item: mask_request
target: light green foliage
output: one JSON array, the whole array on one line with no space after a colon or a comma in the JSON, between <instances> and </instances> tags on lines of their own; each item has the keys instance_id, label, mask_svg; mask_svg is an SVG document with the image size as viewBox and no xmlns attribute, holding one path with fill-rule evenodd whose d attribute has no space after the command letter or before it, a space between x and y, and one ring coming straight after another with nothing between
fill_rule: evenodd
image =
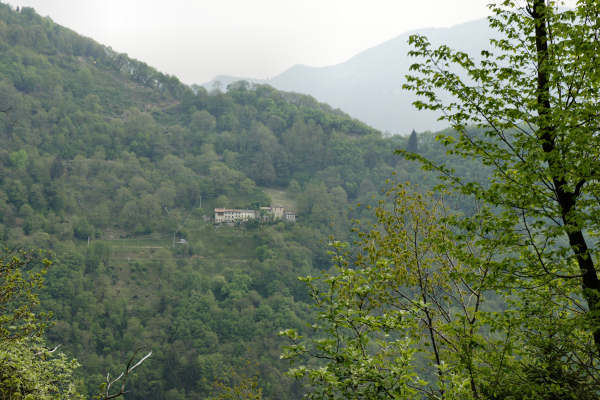
<instances>
[{"instance_id":1,"label":"light green foliage","mask_svg":"<svg viewBox=\"0 0 600 400\"><path fill-rule=\"evenodd\" d=\"M461 249L454 245L455 238L448 227L440 221L445 211L440 202L417 194L400 184L388 190L389 203L381 202L376 211L377 221L372 230L358 232L359 240L350 250L340 243L333 243L336 250L334 274L303 279L309 284L318 312L318 322L313 325L313 339L305 340L294 330L282 331L293 343L283 352L283 357L307 363L290 370L290 374L297 377L307 377L314 387L311 391L311 398L381 398L410 399L422 397L476 398L469 388L489 385L485 380L488 366L485 354L498 346L497 342L482 335L485 319L481 311L484 301L484 293L489 287L489 263L474 263L480 254L474 254L471 242ZM494 370L500 378L504 371ZM435 367L423 367L424 362Z\"/></svg>"},{"instance_id":2,"label":"light green foliage","mask_svg":"<svg viewBox=\"0 0 600 400\"><path fill-rule=\"evenodd\" d=\"M62 353L54 354L53 349L47 349L43 341L39 338L27 338L14 341L0 341L0 396L7 399L24 400L84 399L77 392L72 372L80 365L74 360L69 359Z\"/></svg>"},{"instance_id":3,"label":"light green foliage","mask_svg":"<svg viewBox=\"0 0 600 400\"><path fill-rule=\"evenodd\" d=\"M10 154L10 159L11 163L15 168L19 169L23 169L25 168L27 164L28 158L27 152L25 150L21 149L21 150L14 152Z\"/></svg>"},{"instance_id":4,"label":"light green foliage","mask_svg":"<svg viewBox=\"0 0 600 400\"><path fill-rule=\"evenodd\" d=\"M21 339L31 336L38 336L42 333L46 326L44 322L45 315L37 315L34 311L39 302L37 291L42 287L43 277L50 262L32 253L23 252L13 256L2 251L0 255L0 300L0 338L2 342ZM33 268L38 264L38 269Z\"/></svg>"},{"instance_id":5,"label":"light green foliage","mask_svg":"<svg viewBox=\"0 0 600 400\"><path fill-rule=\"evenodd\" d=\"M35 308L39 303L37 292L42 286L42 276L50 262L33 253L22 252L17 255L0 254L0 307L2 311L0 318L0 397L4 399L27 400L74 399L82 399L76 390L73 372L78 366L77 362L68 358L63 354L56 352L57 348L47 349L41 336L46 326L43 314L36 314Z\"/></svg>"},{"instance_id":6,"label":"light green foliage","mask_svg":"<svg viewBox=\"0 0 600 400\"><path fill-rule=\"evenodd\" d=\"M425 37L412 36L413 55L422 57L423 62L412 66L413 75L405 86L423 97L415 105L419 108L440 110L456 133L437 136L451 154L474 160L492 171L488 182L475 181L458 176L451 166L429 161L422 157L405 154L422 162L425 167L439 172L447 187L480 202L482 207L473 215L453 218L454 226L469 232L482 228L482 237L498 249L494 273L498 278L498 288L506 291L506 312L492 328L508 337L519 350L519 370L513 374L525 392L544 398L594 398L598 392L598 367L600 359L600 282L596 266L600 255L596 237L600 229L598 198L600 191L599 139L597 123L600 79L599 41L600 23L597 1L578 1L573 9L562 8L562 2L538 0L518 1L506 0L493 5L490 23L502 36L492 42L495 50L482 52L480 57L453 51L445 46L433 50ZM439 92L447 92L453 100L443 103Z\"/></svg>"},{"instance_id":7,"label":"light green foliage","mask_svg":"<svg viewBox=\"0 0 600 400\"><path fill-rule=\"evenodd\" d=\"M501 269L504 263L498 239L492 241L485 223L468 230L457 229L452 216L438 200L414 193L407 186L397 185L388 190L388 197L375 211L378 220L369 231L358 231L359 240L351 248L334 241L335 264L333 273L303 279L310 287L319 317L305 338L293 329L281 331L291 341L281 356L297 364L288 372L295 377L308 379L311 385L309 398L456 399L539 398L593 399L598 389L593 368L566 360L568 354L581 359L590 356L587 349L575 347L590 340L585 328L568 312L578 306L569 289L551 285L533 290L530 286L518 289L509 287ZM542 299L557 297L557 293L565 296L563 300L542 304Z\"/></svg>"},{"instance_id":8,"label":"light green foliage","mask_svg":"<svg viewBox=\"0 0 600 400\"><path fill-rule=\"evenodd\" d=\"M263 400L262 390L259 385L257 376L247 376L244 374L239 374L234 371L229 371L223 380L218 382L214 385L216 394L207 397L211 400ZM247 366L251 366L249 362Z\"/></svg>"}]
</instances>

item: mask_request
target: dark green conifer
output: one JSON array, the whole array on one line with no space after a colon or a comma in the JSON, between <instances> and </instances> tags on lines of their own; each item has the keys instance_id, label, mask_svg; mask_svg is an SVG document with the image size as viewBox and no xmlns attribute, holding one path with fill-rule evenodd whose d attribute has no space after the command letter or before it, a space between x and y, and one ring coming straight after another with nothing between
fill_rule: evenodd
<instances>
[{"instance_id":1,"label":"dark green conifer","mask_svg":"<svg viewBox=\"0 0 600 400\"><path fill-rule=\"evenodd\" d=\"M418 141L417 134L414 129L410 134L408 141L406 149L408 152L417 153L418 151Z\"/></svg>"}]
</instances>

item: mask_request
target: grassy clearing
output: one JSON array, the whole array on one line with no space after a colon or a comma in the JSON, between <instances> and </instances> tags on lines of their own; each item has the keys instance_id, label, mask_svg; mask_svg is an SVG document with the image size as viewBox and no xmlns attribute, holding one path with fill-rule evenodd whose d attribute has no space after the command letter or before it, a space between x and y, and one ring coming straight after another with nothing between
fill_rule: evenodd
<instances>
[{"instance_id":1,"label":"grassy clearing","mask_svg":"<svg viewBox=\"0 0 600 400\"><path fill-rule=\"evenodd\" d=\"M204 257L214 257L218 256L236 259L244 259L253 258L255 254L255 250L258 245L257 239L254 234L243 230L237 227L221 226L217 227L210 225L201 230L190 232L187 239L192 243L202 242L202 248L197 255Z\"/></svg>"},{"instance_id":2,"label":"grassy clearing","mask_svg":"<svg viewBox=\"0 0 600 400\"><path fill-rule=\"evenodd\" d=\"M285 209L296 210L296 203L294 199L284 190L268 188L261 188L271 199L272 202L271 205L276 205L283 206Z\"/></svg>"},{"instance_id":3,"label":"grassy clearing","mask_svg":"<svg viewBox=\"0 0 600 400\"><path fill-rule=\"evenodd\" d=\"M255 257L256 248L260 243L255 234L238 227L222 226L215 226L198 221L190 221L188 225L194 227L188 230L184 228L187 239L191 246L195 246L195 256L201 258L213 258L220 257L234 261L245 262ZM110 249L110 260L116 265L124 267L131 261L146 261L150 260L161 261L165 256L165 251L172 252L172 235L165 233L132 238L114 239L98 239L91 242L106 244ZM87 246L83 241L80 246Z\"/></svg>"},{"instance_id":4,"label":"grassy clearing","mask_svg":"<svg viewBox=\"0 0 600 400\"><path fill-rule=\"evenodd\" d=\"M166 236L159 237L155 236L150 237L146 236L145 237L107 240L101 239L92 241L92 243L101 243L109 246L111 263L120 266L124 266L131 261L157 259L153 254L160 249L164 248L169 249L171 246L171 239Z\"/></svg>"},{"instance_id":5,"label":"grassy clearing","mask_svg":"<svg viewBox=\"0 0 600 400\"><path fill-rule=\"evenodd\" d=\"M163 239L134 239L136 238L128 239L106 240L96 240L99 242L106 244L112 248L110 249L133 248L158 248L167 247L171 245L171 240L166 237Z\"/></svg>"}]
</instances>

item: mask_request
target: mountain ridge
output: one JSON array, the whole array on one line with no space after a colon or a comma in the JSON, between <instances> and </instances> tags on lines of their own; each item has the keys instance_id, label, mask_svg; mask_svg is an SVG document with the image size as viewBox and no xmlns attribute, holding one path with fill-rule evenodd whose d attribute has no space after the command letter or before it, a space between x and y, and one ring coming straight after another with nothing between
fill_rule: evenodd
<instances>
[{"instance_id":1,"label":"mountain ridge","mask_svg":"<svg viewBox=\"0 0 600 400\"><path fill-rule=\"evenodd\" d=\"M309 94L317 99L341 110L377 129L397 134L407 135L414 129L421 131L443 129L445 125L437 121L438 115L431 112L415 110L411 103L417 98L412 94L403 90L404 75L408 73L408 69L417 59L408 57L408 37L413 34L422 34L429 38L433 46L446 43L451 47L473 54L478 54L483 49L489 49L489 38L493 37L493 32L488 26L487 19L479 19L445 28L425 28L408 31L377 45L360 52L343 62L327 66L317 67L301 64L294 65L271 79L246 79L224 75L219 76L202 86L211 89L215 81L220 80L224 86L241 79L251 82L268 84L280 90Z\"/></svg>"}]
</instances>

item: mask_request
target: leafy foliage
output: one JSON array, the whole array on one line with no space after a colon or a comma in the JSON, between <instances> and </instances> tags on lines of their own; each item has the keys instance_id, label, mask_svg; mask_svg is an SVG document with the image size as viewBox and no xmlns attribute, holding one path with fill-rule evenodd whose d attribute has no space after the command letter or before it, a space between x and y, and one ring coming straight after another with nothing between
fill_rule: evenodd
<instances>
[{"instance_id":1,"label":"leafy foliage","mask_svg":"<svg viewBox=\"0 0 600 400\"><path fill-rule=\"evenodd\" d=\"M75 382L73 378L73 371L80 365L74 360L68 359L62 352L57 355L53 354L53 350L46 348L44 342L39 338L26 338L13 341L0 341L0 394L2 398L19 399L38 399L42 400L59 399L84 399L77 392Z\"/></svg>"},{"instance_id":2,"label":"leafy foliage","mask_svg":"<svg viewBox=\"0 0 600 400\"><path fill-rule=\"evenodd\" d=\"M77 362L68 358L62 353L55 354L58 347L51 349L46 349L42 334L46 326L44 316L36 313L39 302L37 293L42 284L42 276L50 263L47 259L41 259L34 253L24 251L14 255L4 251L0 256L0 286L2 315L0 319L0 394L2 398L19 399L80 399L73 377L73 372L78 366Z\"/></svg>"},{"instance_id":3,"label":"leafy foliage","mask_svg":"<svg viewBox=\"0 0 600 400\"><path fill-rule=\"evenodd\" d=\"M470 399L469 383L478 387L485 381L488 352L499 343L484 336L484 292L490 288L489 263L477 265L479 274L472 270L472 264L479 256L472 253L473 247L458 248L449 226L440 222L445 210L439 201L418 194L403 185L393 185L387 193L390 202L381 201L376 211L377 222L370 231L358 231L359 241L350 249L337 242L334 274L303 279L310 285L320 321L313 326L316 332L313 339L305 340L292 329L283 332L292 342L282 356L297 361L309 356L308 363L290 370L291 375L308 378L317 388L310 393L312 398L347 398L356 395L362 398L411 398L445 396ZM310 362L311 357L325 361L325 365ZM424 365L434 364L434 371Z\"/></svg>"},{"instance_id":4,"label":"leafy foliage","mask_svg":"<svg viewBox=\"0 0 600 400\"><path fill-rule=\"evenodd\" d=\"M30 252L21 252L12 256L6 250L0 254L0 303L0 342L8 342L26 338L30 336L39 336L44 330L46 326L44 322L45 317L43 314L39 315L34 312L35 308L39 303L37 292L42 286L43 276L50 264L49 260ZM35 264L40 264L42 268L34 269Z\"/></svg>"},{"instance_id":5,"label":"leafy foliage","mask_svg":"<svg viewBox=\"0 0 600 400\"><path fill-rule=\"evenodd\" d=\"M504 249L501 269L506 276L506 285L527 289L528 308L534 302L539 304L531 309L541 320L552 319L551 327L543 336L548 342L543 348L556 341L557 331L568 332L576 327L592 335L596 349L589 348L589 337L574 335L564 342L565 354L586 353L576 356L585 358L590 365L596 364L600 351L600 325L597 320L600 283L595 266L598 256L594 237L599 228L596 217L598 188L597 147L597 76L586 73L598 68L597 41L593 39L598 33L597 3L582 1L572 10L561 10L554 2L528 1L523 7L509 0L492 6L495 16L490 19L490 25L504 35L505 39L493 41L496 53L484 52L478 64L468 55L442 47L432 50L425 38L416 36L411 39L415 49L412 54L426 57L426 63L412 66L416 75L410 78L407 87L424 97L417 107L443 110L446 119L458 133L456 137L439 136L451 153L475 159L493 170L489 184L463 180L446 168L423 160L426 166L440 171L451 186L482 201L485 207L481 215L456 222L466 228L482 218L489 232L502 237L497 243ZM457 101L446 105L441 103L437 93L439 89L449 92ZM451 63L460 66L469 77L468 82L449 70ZM547 302L551 299L560 318L551 319ZM484 133L478 136L467 125L474 125Z\"/></svg>"},{"instance_id":6,"label":"leafy foliage","mask_svg":"<svg viewBox=\"0 0 600 400\"><path fill-rule=\"evenodd\" d=\"M578 357L585 357L587 352L572 345L589 339L584 327L571 323L569 330L565 329L565 305L572 308L576 305L568 300L545 305L545 310L539 309L538 291L506 289L506 277L501 274L502 247L483 234L486 224L480 224L470 230L457 231L454 218L438 199L418 194L405 185L394 185L387 193L389 197L376 208L377 221L370 230L357 230L359 240L351 247L339 242L334 243L334 269L331 273L302 279L309 285L317 312L317 321L305 337L294 328L281 331L290 343L281 355L296 365L288 371L291 376L307 379L312 385L308 398L346 398L351 397L392 399L437 398L457 399L500 398L594 398L598 388L589 366L564 361L571 351ZM540 333L553 332L552 347ZM549 285L545 290L549 298L557 288Z\"/></svg>"},{"instance_id":7,"label":"leafy foliage","mask_svg":"<svg viewBox=\"0 0 600 400\"><path fill-rule=\"evenodd\" d=\"M465 196L475 208L461 207L465 213L436 213L436 204L394 189L389 211L383 202L377 210L378 221L370 231L360 232L356 248L337 257L336 274L307 279L319 312L319 323L314 326L318 339L305 339L293 330L282 332L293 342L283 355L294 360L306 358L304 365L289 371L294 375L308 378L315 387L314 398L346 398L355 393L367 398L427 398L470 399L527 398L597 398L600 332L598 301L600 290L597 267L598 110L598 57L598 2L580 0L574 9L563 9L554 1L535 0L520 2L507 0L491 5L494 14L489 23L504 36L492 41L495 51L482 51L480 60L443 46L433 50L426 37L412 36L413 53L426 61L414 65L406 87L423 97L416 107L441 111L454 130L437 135L451 156L465 157L491 175L487 181L460 174L448 160L431 160L422 155L401 151L407 158L419 160L426 169L435 171L455 198ZM449 103L441 100L440 91L448 92L453 98Z\"/></svg>"}]
</instances>

